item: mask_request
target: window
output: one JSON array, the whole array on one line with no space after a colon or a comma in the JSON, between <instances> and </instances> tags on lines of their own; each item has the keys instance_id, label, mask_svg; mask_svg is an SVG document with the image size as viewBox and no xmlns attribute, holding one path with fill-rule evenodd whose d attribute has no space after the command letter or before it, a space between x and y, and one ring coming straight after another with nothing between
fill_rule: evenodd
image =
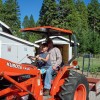
<instances>
[{"instance_id":1,"label":"window","mask_svg":"<svg viewBox=\"0 0 100 100\"><path fill-rule=\"evenodd\" d=\"M7 51L10 52L11 52L11 46L8 46Z\"/></svg>"},{"instance_id":2,"label":"window","mask_svg":"<svg viewBox=\"0 0 100 100\"><path fill-rule=\"evenodd\" d=\"M24 47L24 51L27 51L27 47Z\"/></svg>"}]
</instances>

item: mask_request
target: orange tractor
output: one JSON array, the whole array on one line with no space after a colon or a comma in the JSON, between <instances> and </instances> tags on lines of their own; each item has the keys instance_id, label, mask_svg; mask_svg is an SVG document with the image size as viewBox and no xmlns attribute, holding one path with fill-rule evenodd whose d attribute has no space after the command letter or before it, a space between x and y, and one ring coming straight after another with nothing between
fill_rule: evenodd
<instances>
[{"instance_id":1,"label":"orange tractor","mask_svg":"<svg viewBox=\"0 0 100 100\"><path fill-rule=\"evenodd\" d=\"M68 62L68 64L61 66L59 70L57 71L52 80L51 83L52 86L50 92L50 96L48 96L47 100L85 100L89 100L88 96L89 92L89 85L86 77L83 75L75 71L76 65L77 65L77 61L75 61L75 59L77 55L77 44L75 34L73 34L73 32L69 30L62 29L49 26L42 26L44 27L28 28L22 29L21 32L25 32L30 31L41 34L41 33L45 34L48 37L54 35L68 35L70 40L70 45L72 37L74 42L73 44L74 50L74 55ZM23 100L23 97L28 96L27 100L44 100L43 91L43 86L44 84L42 76L40 73L40 71L37 67L32 64L18 64L4 59L0 58L0 100ZM28 75L31 77L24 78L21 76L25 76L23 75Z\"/></svg>"}]
</instances>

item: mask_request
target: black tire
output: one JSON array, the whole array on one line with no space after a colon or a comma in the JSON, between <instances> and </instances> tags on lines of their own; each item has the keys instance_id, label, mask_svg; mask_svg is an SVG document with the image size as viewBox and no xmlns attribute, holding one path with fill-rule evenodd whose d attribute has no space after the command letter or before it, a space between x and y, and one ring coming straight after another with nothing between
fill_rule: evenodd
<instances>
[{"instance_id":1,"label":"black tire","mask_svg":"<svg viewBox=\"0 0 100 100\"><path fill-rule=\"evenodd\" d=\"M87 94L86 97L87 99L85 100L88 100L89 89L89 85L86 78L85 77L85 76L74 71L70 71L69 77L67 78L65 78L65 82L64 85L61 86L61 90L59 94L60 100L74 100L74 95L77 88L80 84L84 85L87 93L85 94Z\"/></svg>"}]
</instances>

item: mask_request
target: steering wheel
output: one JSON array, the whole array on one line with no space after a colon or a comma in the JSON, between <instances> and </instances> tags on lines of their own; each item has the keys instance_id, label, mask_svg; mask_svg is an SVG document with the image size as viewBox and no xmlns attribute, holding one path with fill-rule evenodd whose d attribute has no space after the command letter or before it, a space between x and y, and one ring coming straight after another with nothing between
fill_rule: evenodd
<instances>
[{"instance_id":1,"label":"steering wheel","mask_svg":"<svg viewBox=\"0 0 100 100\"><path fill-rule=\"evenodd\" d=\"M28 57L30 60L32 65L36 66L36 64L37 60L33 60L33 58L32 60L33 56L28 56Z\"/></svg>"}]
</instances>

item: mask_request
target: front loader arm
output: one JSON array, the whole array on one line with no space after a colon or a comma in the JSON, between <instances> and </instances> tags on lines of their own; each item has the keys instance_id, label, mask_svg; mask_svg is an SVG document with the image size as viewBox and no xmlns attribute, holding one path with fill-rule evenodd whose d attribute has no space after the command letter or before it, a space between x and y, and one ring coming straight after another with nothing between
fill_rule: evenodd
<instances>
[{"instance_id":1,"label":"front loader arm","mask_svg":"<svg viewBox=\"0 0 100 100\"><path fill-rule=\"evenodd\" d=\"M0 77L1 79L5 79L11 83L11 85L10 86L0 90L0 97L4 96L4 98L5 96L7 100L13 100L16 96L17 98L19 97L21 98L23 96L29 94L33 96L34 99L35 97L35 100L42 100L42 93L41 95L43 88L42 81L41 77L40 70L39 70L34 66L30 64L17 64L7 60L0 58ZM17 80L13 79L13 77L18 77L23 75L30 75L30 79L29 77L28 79L21 82L20 82Z\"/></svg>"}]
</instances>

